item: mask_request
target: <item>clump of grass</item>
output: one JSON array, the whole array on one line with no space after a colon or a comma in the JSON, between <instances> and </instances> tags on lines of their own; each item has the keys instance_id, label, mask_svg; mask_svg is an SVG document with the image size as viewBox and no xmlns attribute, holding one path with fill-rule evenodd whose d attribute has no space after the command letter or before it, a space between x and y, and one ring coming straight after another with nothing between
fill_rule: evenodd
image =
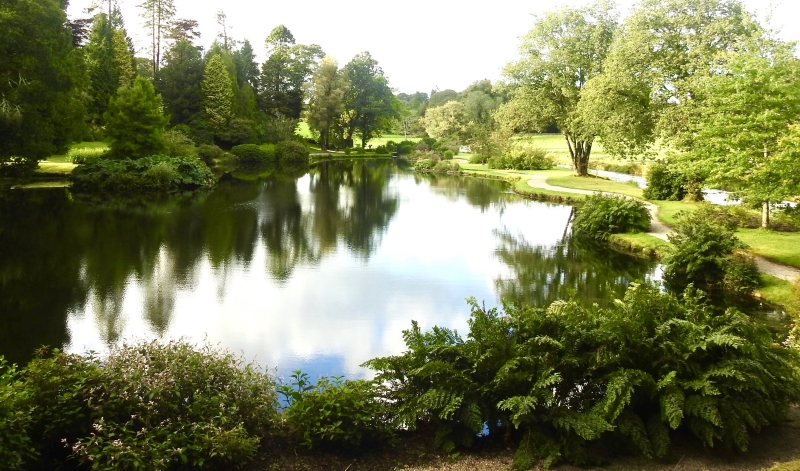
<instances>
[{"instance_id":1,"label":"clump of grass","mask_svg":"<svg viewBox=\"0 0 800 471\"><path fill-rule=\"evenodd\" d=\"M66 160L74 164L83 164L89 161L100 158L108 152L109 148L107 147L95 147L91 148L87 147L81 147L79 148L73 148L68 151L66 156Z\"/></svg>"}]
</instances>

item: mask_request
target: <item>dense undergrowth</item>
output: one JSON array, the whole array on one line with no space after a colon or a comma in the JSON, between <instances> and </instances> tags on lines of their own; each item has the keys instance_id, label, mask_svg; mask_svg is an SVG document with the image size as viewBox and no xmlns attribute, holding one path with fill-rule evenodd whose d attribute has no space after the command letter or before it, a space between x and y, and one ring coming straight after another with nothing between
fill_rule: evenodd
<instances>
[{"instance_id":1,"label":"dense undergrowth","mask_svg":"<svg viewBox=\"0 0 800 471\"><path fill-rule=\"evenodd\" d=\"M258 367L218 349L179 342L126 344L105 355L76 355L44 350L22 370L5 364L0 369L0 469L229 469L253 459L259 447L302 450L319 448L351 452L391 441L398 431L433 434L437 445L450 452L470 447L479 433L518 447L515 465L518 469L565 460L576 463L592 462L598 446L614 453L636 452L649 457L664 456L676 434L691 436L705 446L746 450L752 433L781 420L790 404L800 400L798 330L784 343L761 324L734 309L719 313L691 289L681 299L647 285L633 285L623 298L607 308L585 308L572 301L556 301L547 308L507 305L504 312L484 309L473 302L467 337L437 326L425 333L415 324L404 335L407 351L400 355L370 360L364 365L377 371L375 381L324 379L314 384L297 371L289 384L278 384ZM287 400L282 410L277 399L281 393Z\"/></svg>"}]
</instances>

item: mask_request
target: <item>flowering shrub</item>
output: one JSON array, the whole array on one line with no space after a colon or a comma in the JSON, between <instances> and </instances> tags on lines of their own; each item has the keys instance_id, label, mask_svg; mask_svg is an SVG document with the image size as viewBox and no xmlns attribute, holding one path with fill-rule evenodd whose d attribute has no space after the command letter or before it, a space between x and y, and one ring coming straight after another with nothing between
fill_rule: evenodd
<instances>
[{"instance_id":1,"label":"flowering shrub","mask_svg":"<svg viewBox=\"0 0 800 471\"><path fill-rule=\"evenodd\" d=\"M18 374L10 370L0 376L0 469L19 469L35 460L36 469L57 469L72 459L94 469L149 470L230 468L246 461L255 454L262 438L276 430L278 419L276 394L274 381L252 364L244 364L240 358L206 345L197 347L184 341L176 341L163 344L154 342L121 346L102 358L94 354L84 356L44 351Z\"/></svg>"}]
</instances>

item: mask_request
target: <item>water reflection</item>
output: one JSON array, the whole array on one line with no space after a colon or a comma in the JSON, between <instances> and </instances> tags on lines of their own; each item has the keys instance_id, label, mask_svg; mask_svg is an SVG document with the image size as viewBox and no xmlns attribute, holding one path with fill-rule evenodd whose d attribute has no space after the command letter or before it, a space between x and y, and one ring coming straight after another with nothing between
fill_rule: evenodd
<instances>
[{"instance_id":1,"label":"water reflection","mask_svg":"<svg viewBox=\"0 0 800 471\"><path fill-rule=\"evenodd\" d=\"M369 358L402 352L402 332L415 318L424 329L435 324L465 330L468 312L464 299L472 295L489 306L498 304L500 296L542 304L575 291L585 301L621 291L628 280L649 275L654 268L646 262L601 256L562 239L572 208L523 200L508 192L505 183L462 178L418 176L399 168L391 161L328 162L288 176L271 169L237 173L206 194L144 202L75 201L67 190L14 191L0 196L0 354L21 363L41 344L63 346L71 351L100 350L121 339L186 337L196 341L206 339L286 372L300 367L312 374L365 375L358 365Z\"/></svg>"}]
</instances>

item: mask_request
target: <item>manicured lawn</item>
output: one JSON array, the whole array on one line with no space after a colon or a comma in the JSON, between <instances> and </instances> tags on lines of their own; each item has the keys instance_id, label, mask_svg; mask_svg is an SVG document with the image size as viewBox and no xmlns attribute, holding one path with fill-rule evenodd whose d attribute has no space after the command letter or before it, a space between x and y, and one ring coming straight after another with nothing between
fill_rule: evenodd
<instances>
[{"instance_id":1,"label":"manicured lawn","mask_svg":"<svg viewBox=\"0 0 800 471\"><path fill-rule=\"evenodd\" d=\"M101 141L84 141L70 145L70 149L91 148L89 149L100 148L104 148L108 147L108 143ZM46 160L47 162L56 163L70 163L67 159L67 154L58 154L50 156Z\"/></svg>"},{"instance_id":2,"label":"manicured lawn","mask_svg":"<svg viewBox=\"0 0 800 471\"><path fill-rule=\"evenodd\" d=\"M750 246L753 251L763 256L785 264L800 267L800 232L778 232L761 229L739 229L737 235L741 240Z\"/></svg>"},{"instance_id":3,"label":"manicured lawn","mask_svg":"<svg viewBox=\"0 0 800 471\"><path fill-rule=\"evenodd\" d=\"M642 198L642 189L637 186L594 177L579 177L570 175L561 177L549 177L546 182L551 185L556 186L600 192L623 194L637 198Z\"/></svg>"},{"instance_id":4,"label":"manicured lawn","mask_svg":"<svg viewBox=\"0 0 800 471\"><path fill-rule=\"evenodd\" d=\"M65 176L69 175L76 166L76 165L71 163L65 162L57 162L43 161L39 162L39 166L35 173L41 174L52 175L58 175Z\"/></svg>"},{"instance_id":5,"label":"manicured lawn","mask_svg":"<svg viewBox=\"0 0 800 471\"><path fill-rule=\"evenodd\" d=\"M668 242L648 234L644 233L626 233L624 234L614 234L610 236L612 241L616 241L617 245L628 248L634 251L639 251L643 252L648 251L653 252L660 255L669 246Z\"/></svg>"},{"instance_id":6,"label":"manicured lawn","mask_svg":"<svg viewBox=\"0 0 800 471\"><path fill-rule=\"evenodd\" d=\"M586 195L560 191L556 191L534 187L529 186L527 181L524 178L514 183L514 187L523 193L523 194L528 193L557 196L562 197L568 197L580 200L586 197Z\"/></svg>"},{"instance_id":7,"label":"manicured lawn","mask_svg":"<svg viewBox=\"0 0 800 471\"><path fill-rule=\"evenodd\" d=\"M698 209L699 206L695 203L691 202L673 201L660 201L654 200L650 202L657 205L659 209L658 218L660 221L668 225L672 225L677 224L678 220L676 216L679 212L692 212Z\"/></svg>"}]
</instances>

